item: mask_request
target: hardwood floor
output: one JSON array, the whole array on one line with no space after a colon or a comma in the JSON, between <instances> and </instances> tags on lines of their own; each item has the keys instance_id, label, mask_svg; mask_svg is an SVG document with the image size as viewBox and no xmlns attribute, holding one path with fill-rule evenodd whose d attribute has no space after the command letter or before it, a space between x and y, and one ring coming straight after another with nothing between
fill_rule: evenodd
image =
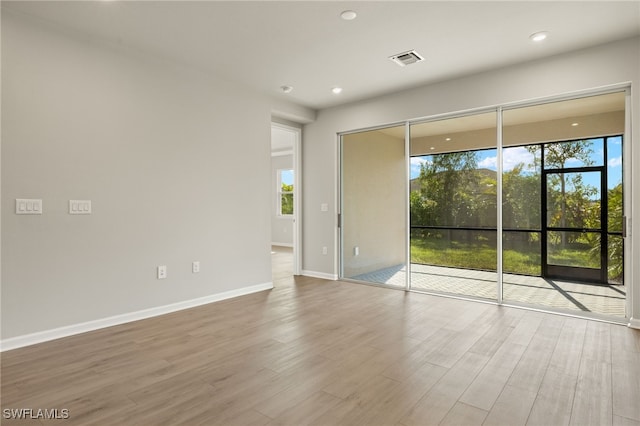
<instances>
[{"instance_id":1,"label":"hardwood floor","mask_svg":"<svg viewBox=\"0 0 640 426\"><path fill-rule=\"evenodd\" d=\"M69 409L68 420L2 420L3 424L162 425L176 424L211 425L521 425L640 425L640 332L621 326L492 305L305 277L291 277L290 251L274 249L274 290L2 353L2 417L8 409Z\"/></svg>"}]
</instances>

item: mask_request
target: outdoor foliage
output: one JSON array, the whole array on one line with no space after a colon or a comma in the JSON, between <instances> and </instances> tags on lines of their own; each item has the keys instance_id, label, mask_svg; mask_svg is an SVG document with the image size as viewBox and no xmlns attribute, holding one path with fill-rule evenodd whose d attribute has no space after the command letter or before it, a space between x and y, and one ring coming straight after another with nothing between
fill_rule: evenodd
<instances>
[{"instance_id":1,"label":"outdoor foliage","mask_svg":"<svg viewBox=\"0 0 640 426\"><path fill-rule=\"evenodd\" d=\"M540 174L523 173L524 164L519 164L511 170L503 173L503 227L506 229L540 229L541 224L540 219L540 209L533 207L541 202L540 188Z\"/></svg>"},{"instance_id":2,"label":"outdoor foliage","mask_svg":"<svg viewBox=\"0 0 640 426\"><path fill-rule=\"evenodd\" d=\"M411 207L411 223L417 225L446 226L456 227L460 226L489 227L495 226L495 195L496 185L495 174L488 170L477 170L476 152L459 152L432 156L431 161L422 165L418 180L420 185L418 191L413 191L410 197Z\"/></svg>"},{"instance_id":3,"label":"outdoor foliage","mask_svg":"<svg viewBox=\"0 0 640 426\"><path fill-rule=\"evenodd\" d=\"M608 191L608 228L609 232L621 232L623 227L623 204L622 200L623 194L622 182ZM622 237L610 235L608 240L609 252L609 262L608 275L610 281L621 282L623 274L623 241Z\"/></svg>"},{"instance_id":4,"label":"outdoor foliage","mask_svg":"<svg viewBox=\"0 0 640 426\"><path fill-rule=\"evenodd\" d=\"M293 215L293 184L289 185L282 182L281 197L281 215Z\"/></svg>"},{"instance_id":5,"label":"outdoor foliage","mask_svg":"<svg viewBox=\"0 0 640 426\"><path fill-rule=\"evenodd\" d=\"M484 270L496 270L497 178L495 170L478 168L479 152L468 151L433 155L423 158L419 176L411 182L410 206L412 262ZM503 265L506 272L534 275L541 275L541 249L540 232L543 219L551 227L600 229L601 205L599 184L585 182L585 173L556 173L552 170L577 166L586 167L594 164L594 146L604 143L604 139L588 140L525 146L531 155L531 164L521 163L503 173ZM549 261L559 265L599 268L600 257L599 232L548 232ZM608 231L620 232L622 224L622 184L608 191ZM622 277L622 239L609 237L609 277L614 279ZM543 154L547 183L547 207L542 206L541 186ZM481 228L472 230L455 230L460 227Z\"/></svg>"}]
</instances>

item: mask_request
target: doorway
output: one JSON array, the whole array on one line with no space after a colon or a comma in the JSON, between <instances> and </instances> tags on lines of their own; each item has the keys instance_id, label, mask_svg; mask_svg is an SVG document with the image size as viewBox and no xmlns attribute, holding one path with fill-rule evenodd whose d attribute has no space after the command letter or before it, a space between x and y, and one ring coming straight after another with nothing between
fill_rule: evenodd
<instances>
[{"instance_id":1,"label":"doorway","mask_svg":"<svg viewBox=\"0 0 640 426\"><path fill-rule=\"evenodd\" d=\"M594 168L550 170L543 173L543 203L546 207L546 219L543 223L542 259L543 277L605 283L607 279L607 234L603 230L602 224L607 222L606 206L607 198L602 196L602 188L606 186L606 176L601 167ZM576 207L570 206L578 190L585 190L584 200L586 205ZM572 214L577 208L579 214ZM588 215L582 214L589 211Z\"/></svg>"},{"instance_id":2,"label":"doorway","mask_svg":"<svg viewBox=\"0 0 640 426\"><path fill-rule=\"evenodd\" d=\"M272 162L271 173L272 211L271 218L272 238L272 247L282 247L292 252L292 269L293 275L300 275L301 271L302 248L301 235L301 205L301 129L293 126L272 122L271 127L271 154ZM272 254L279 251L272 249Z\"/></svg>"}]
</instances>

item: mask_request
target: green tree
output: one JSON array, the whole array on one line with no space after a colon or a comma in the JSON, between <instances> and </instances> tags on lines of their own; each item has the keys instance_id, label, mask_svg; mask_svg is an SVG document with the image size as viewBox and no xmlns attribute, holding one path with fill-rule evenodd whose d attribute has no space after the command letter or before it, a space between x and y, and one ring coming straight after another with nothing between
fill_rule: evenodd
<instances>
[{"instance_id":1,"label":"green tree","mask_svg":"<svg viewBox=\"0 0 640 426\"><path fill-rule=\"evenodd\" d=\"M535 207L540 204L540 173L526 174L523 171L526 164L520 163L512 169L503 173L503 225L505 228L526 229L540 229L541 224L540 219L540 209Z\"/></svg>"},{"instance_id":2,"label":"green tree","mask_svg":"<svg viewBox=\"0 0 640 426\"><path fill-rule=\"evenodd\" d=\"M281 215L292 215L294 206L293 201L294 194L293 193L293 184L289 185L282 182L281 195Z\"/></svg>"},{"instance_id":3,"label":"green tree","mask_svg":"<svg viewBox=\"0 0 640 426\"><path fill-rule=\"evenodd\" d=\"M623 228L623 185L620 183L608 191L608 207L609 211L608 218L608 230L611 232L622 232ZM621 281L623 274L623 238L618 236L612 236L609 240L608 252L609 257L608 274L610 279L617 281Z\"/></svg>"},{"instance_id":4,"label":"green tree","mask_svg":"<svg viewBox=\"0 0 640 426\"><path fill-rule=\"evenodd\" d=\"M622 232L623 228L623 187L621 182L608 191L608 232Z\"/></svg>"},{"instance_id":5,"label":"green tree","mask_svg":"<svg viewBox=\"0 0 640 426\"><path fill-rule=\"evenodd\" d=\"M588 166L593 164L591 157L593 153L591 146L591 142L586 140L545 144L543 148L544 150L544 161L545 169L561 169L566 168L569 160L577 160ZM563 173L555 175L549 175L551 185L548 185L548 201L559 208L549 211L547 217L543 218L548 224L563 227L567 227L567 209L568 205L567 192L567 176ZM572 183L576 193L582 192L583 186L580 175L575 174L571 175ZM555 184L559 184L559 194L553 191L549 191L549 187L554 188ZM562 244L567 244L566 233L562 233ZM538 148L535 146L530 146L526 149L533 153ZM583 207L583 203L577 203L578 209ZM581 199L586 202L585 198Z\"/></svg>"},{"instance_id":6,"label":"green tree","mask_svg":"<svg viewBox=\"0 0 640 426\"><path fill-rule=\"evenodd\" d=\"M477 167L476 155L473 151L432 155L429 162L422 163L418 179L419 187L417 194L412 197L412 218L418 221L414 225L449 226L462 226L468 224L470 218L473 218L475 212L472 197L468 190L476 177L474 172Z\"/></svg>"}]
</instances>

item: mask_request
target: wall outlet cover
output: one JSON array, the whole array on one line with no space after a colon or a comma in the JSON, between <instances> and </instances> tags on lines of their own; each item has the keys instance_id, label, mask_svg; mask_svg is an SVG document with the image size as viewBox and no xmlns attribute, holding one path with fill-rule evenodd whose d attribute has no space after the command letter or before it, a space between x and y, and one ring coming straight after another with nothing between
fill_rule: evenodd
<instances>
[{"instance_id":1,"label":"wall outlet cover","mask_svg":"<svg viewBox=\"0 0 640 426\"><path fill-rule=\"evenodd\" d=\"M157 278L159 279L163 279L167 278L167 269L166 265L162 265L157 267Z\"/></svg>"}]
</instances>

